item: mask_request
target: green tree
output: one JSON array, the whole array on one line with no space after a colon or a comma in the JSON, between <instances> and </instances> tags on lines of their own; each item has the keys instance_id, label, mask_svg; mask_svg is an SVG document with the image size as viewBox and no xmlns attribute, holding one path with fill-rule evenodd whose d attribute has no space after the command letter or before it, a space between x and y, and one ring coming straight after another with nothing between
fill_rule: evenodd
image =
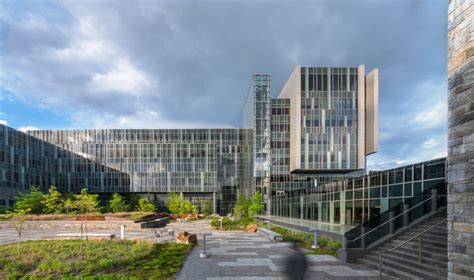
<instances>
[{"instance_id":1,"label":"green tree","mask_svg":"<svg viewBox=\"0 0 474 280\"><path fill-rule=\"evenodd\" d=\"M203 207L202 212L203 214L207 214L208 215L212 214L213 210L213 205L211 200L206 200Z\"/></svg>"},{"instance_id":2,"label":"green tree","mask_svg":"<svg viewBox=\"0 0 474 280\"><path fill-rule=\"evenodd\" d=\"M74 198L73 204L78 213L83 214L94 213L99 212L98 201L98 195L96 194L89 194L87 188L83 188L80 194L74 195L75 200Z\"/></svg>"},{"instance_id":3,"label":"green tree","mask_svg":"<svg viewBox=\"0 0 474 280\"><path fill-rule=\"evenodd\" d=\"M22 235L26 227L25 223L26 219L26 214L28 213L24 210L16 210L11 216L10 222L12 227L14 228L17 233L17 241L18 239L17 246L17 255L19 259L20 257L20 251L21 247Z\"/></svg>"},{"instance_id":4,"label":"green tree","mask_svg":"<svg viewBox=\"0 0 474 280\"><path fill-rule=\"evenodd\" d=\"M175 193L168 193L167 207L172 214L189 214L198 212L196 207L193 203L189 201L184 199L181 194Z\"/></svg>"},{"instance_id":5,"label":"green tree","mask_svg":"<svg viewBox=\"0 0 474 280\"><path fill-rule=\"evenodd\" d=\"M181 211L182 214L186 214L197 213L197 207L190 201L184 200L182 204Z\"/></svg>"},{"instance_id":6,"label":"green tree","mask_svg":"<svg viewBox=\"0 0 474 280\"><path fill-rule=\"evenodd\" d=\"M251 200L251 204L249 207L248 212L250 217L252 218L257 215L261 214L264 208L264 206L262 202L262 197L260 192L258 191L252 196Z\"/></svg>"},{"instance_id":7,"label":"green tree","mask_svg":"<svg viewBox=\"0 0 474 280\"><path fill-rule=\"evenodd\" d=\"M248 220L249 218L249 208L251 204L250 200L249 200L242 194L240 194L234 208L234 215L237 220Z\"/></svg>"},{"instance_id":8,"label":"green tree","mask_svg":"<svg viewBox=\"0 0 474 280\"><path fill-rule=\"evenodd\" d=\"M76 205L74 200L70 198L69 198L65 200L63 206L64 212L67 214L75 212L76 208Z\"/></svg>"},{"instance_id":9,"label":"green tree","mask_svg":"<svg viewBox=\"0 0 474 280\"><path fill-rule=\"evenodd\" d=\"M123 198L120 194L116 193L114 193L109 201L109 208L111 212L124 212L129 210L130 209L129 205L126 204Z\"/></svg>"},{"instance_id":10,"label":"green tree","mask_svg":"<svg viewBox=\"0 0 474 280\"><path fill-rule=\"evenodd\" d=\"M168 196L167 203L166 205L171 214L179 214L181 213L181 209L182 199L180 194L176 193L169 193Z\"/></svg>"},{"instance_id":11,"label":"green tree","mask_svg":"<svg viewBox=\"0 0 474 280\"><path fill-rule=\"evenodd\" d=\"M43 204L41 203L43 199L44 194L36 187L32 186L30 193L25 194L20 192L18 197L15 197L16 200L15 205L15 210L18 211L22 211L27 214L39 214L43 212Z\"/></svg>"},{"instance_id":12,"label":"green tree","mask_svg":"<svg viewBox=\"0 0 474 280\"><path fill-rule=\"evenodd\" d=\"M48 191L48 193L43 196L42 204L43 206L44 212L50 214L59 214L63 212L64 204L63 197L62 199L62 194L58 191L57 190L55 186L51 186Z\"/></svg>"},{"instance_id":13,"label":"green tree","mask_svg":"<svg viewBox=\"0 0 474 280\"><path fill-rule=\"evenodd\" d=\"M149 201L145 198L141 198L140 200L139 198L138 204L137 211L142 212L152 212L156 211L156 207L153 203Z\"/></svg>"}]
</instances>

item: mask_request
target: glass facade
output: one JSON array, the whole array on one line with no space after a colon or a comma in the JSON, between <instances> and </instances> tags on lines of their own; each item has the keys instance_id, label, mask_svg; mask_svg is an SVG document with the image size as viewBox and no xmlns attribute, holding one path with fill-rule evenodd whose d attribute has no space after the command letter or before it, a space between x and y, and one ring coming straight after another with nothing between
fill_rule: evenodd
<instances>
[{"instance_id":1,"label":"glass facade","mask_svg":"<svg viewBox=\"0 0 474 280\"><path fill-rule=\"evenodd\" d=\"M301 67L301 165L303 169L312 169L325 170L344 169L353 170L357 169L358 97L358 68L341 68Z\"/></svg>"},{"instance_id":2,"label":"glass facade","mask_svg":"<svg viewBox=\"0 0 474 280\"><path fill-rule=\"evenodd\" d=\"M267 74L253 74L243 113L243 128L227 129L103 129L30 131L26 134L2 125L0 188L14 190L4 200L0 193L0 205L10 205L9 201L21 190L37 185L45 189L50 185L56 185L62 192L78 192L84 187L95 193L138 193L164 199L169 192L179 192L200 205L210 199L216 202L217 213L226 214L231 211L239 193L249 197L256 191L261 191L267 215L274 209L281 215L293 216L295 212L274 204L295 196L320 197L323 190L332 184L339 185L350 181L352 177L365 174L365 152L374 153L378 147L377 128L378 73L377 69L365 76L364 67L303 67L297 65L277 98L271 98L271 76ZM320 215L324 221L343 220L350 216L349 223L361 220L370 212L361 209L367 206L347 206L340 198L345 198L346 190L336 196L324 190L324 199L316 214L308 210L300 211L297 216L314 218ZM365 130L367 107L371 107L371 126L373 131ZM398 194L399 190L386 188L389 194ZM371 137L370 145L364 141L364 137ZM332 211L332 215L320 214L325 211ZM358 197L360 192L346 195ZM24 162L18 162L20 157L27 158ZM339 209L350 209L350 214Z\"/></svg>"},{"instance_id":3,"label":"glass facade","mask_svg":"<svg viewBox=\"0 0 474 280\"><path fill-rule=\"evenodd\" d=\"M128 192L131 180L127 173L93 160L88 155L76 153L3 125L0 125L0 206L13 206L15 197L19 192L28 192L33 184L45 192L51 185L58 186L62 192L79 192L82 188L87 187L93 192Z\"/></svg>"},{"instance_id":4,"label":"glass facade","mask_svg":"<svg viewBox=\"0 0 474 280\"><path fill-rule=\"evenodd\" d=\"M434 188L438 190L438 194L446 194L446 183L445 172L446 158L434 160L383 171L372 172L368 175L340 180L321 184L316 187L314 193L309 193L298 191L288 192L272 197L272 215L293 218L340 224L360 224L397 205L407 199L422 202L422 193Z\"/></svg>"},{"instance_id":5,"label":"glass facade","mask_svg":"<svg viewBox=\"0 0 474 280\"><path fill-rule=\"evenodd\" d=\"M1 184L12 188L23 189L35 184L44 190L51 185L56 185L63 192L78 192L86 186L93 193L139 193L146 194L176 192L181 192L190 197L206 197L211 200L216 192L218 212L229 213L238 192L251 193L252 183L252 170L248 167L252 153L252 130L244 129L215 129L135 130L57 130L31 131L27 134L2 126L2 173ZM34 170L22 170L36 164L40 165Z\"/></svg>"},{"instance_id":6,"label":"glass facade","mask_svg":"<svg viewBox=\"0 0 474 280\"><path fill-rule=\"evenodd\" d=\"M244 126L253 128L254 133L253 160L253 174L254 178L255 190L262 193L262 198L265 202L269 199L270 191L271 155L271 106L270 85L271 79L270 75L262 74L254 74L252 78L250 87L244 111L249 116L244 116Z\"/></svg>"}]
</instances>

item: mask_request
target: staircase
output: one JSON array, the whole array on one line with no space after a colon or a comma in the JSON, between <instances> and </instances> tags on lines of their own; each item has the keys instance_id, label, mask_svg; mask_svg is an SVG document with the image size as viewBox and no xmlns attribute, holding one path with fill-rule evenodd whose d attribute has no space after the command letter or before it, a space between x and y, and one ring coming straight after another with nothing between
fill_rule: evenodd
<instances>
[{"instance_id":1,"label":"staircase","mask_svg":"<svg viewBox=\"0 0 474 280\"><path fill-rule=\"evenodd\" d=\"M446 216L442 217L434 216L411 228L402 233L397 235L383 245L372 250L362 258L357 261L370 268L379 269L379 250L382 249L382 272L400 279L446 279L447 275L447 270L446 266L448 262L447 255L447 223L445 222L415 238L411 240L392 252L386 252L388 251L446 219ZM422 240L421 263L419 262L420 256L420 236ZM437 265L440 266L438 276L438 269Z\"/></svg>"}]
</instances>

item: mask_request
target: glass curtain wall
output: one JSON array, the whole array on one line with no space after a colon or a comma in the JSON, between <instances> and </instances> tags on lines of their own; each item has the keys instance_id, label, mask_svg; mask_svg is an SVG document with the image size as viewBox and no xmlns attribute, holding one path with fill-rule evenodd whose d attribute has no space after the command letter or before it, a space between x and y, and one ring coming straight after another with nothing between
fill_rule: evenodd
<instances>
[{"instance_id":1,"label":"glass curtain wall","mask_svg":"<svg viewBox=\"0 0 474 280\"><path fill-rule=\"evenodd\" d=\"M272 215L331 223L344 224L359 224L395 206L407 198L413 198L414 204L418 198L420 203L423 199L421 194L431 189L437 189L438 194L446 194L446 185L445 170L446 158L438 159L383 171L371 172L369 175L330 182L318 185L316 193L286 192L285 194L275 196L272 200Z\"/></svg>"}]
</instances>

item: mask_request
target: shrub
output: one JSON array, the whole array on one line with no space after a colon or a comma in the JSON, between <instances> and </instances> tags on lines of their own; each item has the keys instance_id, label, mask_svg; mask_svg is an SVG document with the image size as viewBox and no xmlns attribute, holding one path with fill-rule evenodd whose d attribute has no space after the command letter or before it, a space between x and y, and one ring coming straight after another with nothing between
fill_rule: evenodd
<instances>
[{"instance_id":1,"label":"shrub","mask_svg":"<svg viewBox=\"0 0 474 280\"><path fill-rule=\"evenodd\" d=\"M235 205L234 211L234 215L237 220L245 220L249 219L249 208L251 204L251 202L242 194L240 194L237 201Z\"/></svg>"},{"instance_id":2,"label":"shrub","mask_svg":"<svg viewBox=\"0 0 474 280\"><path fill-rule=\"evenodd\" d=\"M48 191L48 193L44 195L42 200L41 202L44 208L44 212L48 214L58 214L62 213L64 207L64 203L62 198L62 194L53 186L51 186Z\"/></svg>"},{"instance_id":3,"label":"shrub","mask_svg":"<svg viewBox=\"0 0 474 280\"><path fill-rule=\"evenodd\" d=\"M156 207L153 203L149 201L145 198L141 198L140 200L139 198L138 204L137 211L142 212L152 212L156 211Z\"/></svg>"},{"instance_id":4,"label":"shrub","mask_svg":"<svg viewBox=\"0 0 474 280\"><path fill-rule=\"evenodd\" d=\"M208 215L212 214L213 210L213 205L211 200L206 200L203 207L201 212L204 214Z\"/></svg>"},{"instance_id":5,"label":"shrub","mask_svg":"<svg viewBox=\"0 0 474 280\"><path fill-rule=\"evenodd\" d=\"M99 212L98 201L98 195L96 194L89 194L87 188L83 188L80 194L76 195L74 195L74 198L73 205L77 212L81 214L94 213Z\"/></svg>"},{"instance_id":6,"label":"shrub","mask_svg":"<svg viewBox=\"0 0 474 280\"><path fill-rule=\"evenodd\" d=\"M109 201L109 209L110 211L115 213L118 212L125 212L129 210L130 208L128 204L127 206L123 198L120 194L114 193Z\"/></svg>"},{"instance_id":7,"label":"shrub","mask_svg":"<svg viewBox=\"0 0 474 280\"><path fill-rule=\"evenodd\" d=\"M186 214L197 213L195 205L192 204L192 202L185 200L180 194L176 193L169 193L168 196L167 203L167 207L171 214Z\"/></svg>"},{"instance_id":8,"label":"shrub","mask_svg":"<svg viewBox=\"0 0 474 280\"><path fill-rule=\"evenodd\" d=\"M19 211L23 211L26 213L39 214L43 212L43 204L41 203L44 195L37 187L33 186L31 189L30 193L26 194L20 192L18 197L15 197L16 200L15 205L15 210Z\"/></svg>"},{"instance_id":9,"label":"shrub","mask_svg":"<svg viewBox=\"0 0 474 280\"><path fill-rule=\"evenodd\" d=\"M264 208L264 206L262 202L262 197L260 192L258 190L252 197L251 201L251 205L249 207L248 212L249 216L253 218L254 216L259 215L261 214Z\"/></svg>"}]
</instances>

